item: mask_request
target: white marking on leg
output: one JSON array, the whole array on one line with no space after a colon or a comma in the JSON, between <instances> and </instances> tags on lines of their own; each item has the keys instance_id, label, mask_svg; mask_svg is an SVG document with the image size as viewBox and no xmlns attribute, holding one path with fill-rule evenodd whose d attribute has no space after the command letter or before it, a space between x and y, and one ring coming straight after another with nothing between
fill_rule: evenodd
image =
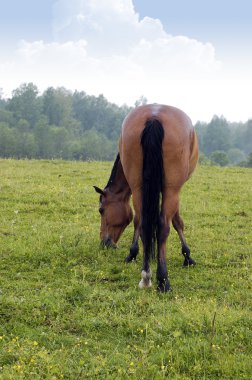
<instances>
[{"instance_id":1,"label":"white marking on leg","mask_svg":"<svg viewBox=\"0 0 252 380\"><path fill-rule=\"evenodd\" d=\"M139 288L143 289L144 288L148 288L152 286L151 278L152 274L150 269L148 272L147 272L143 270L141 273L142 277L141 281L139 283Z\"/></svg>"}]
</instances>

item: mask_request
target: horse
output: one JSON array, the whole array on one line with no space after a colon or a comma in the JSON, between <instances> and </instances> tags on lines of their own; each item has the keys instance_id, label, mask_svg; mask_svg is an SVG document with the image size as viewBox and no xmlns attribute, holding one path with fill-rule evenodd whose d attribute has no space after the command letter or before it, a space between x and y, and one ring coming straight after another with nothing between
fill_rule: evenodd
<instances>
[{"instance_id":1,"label":"horse","mask_svg":"<svg viewBox=\"0 0 252 380\"><path fill-rule=\"evenodd\" d=\"M129 203L132 195L134 213L134 232L129 254L125 259L126 263L136 260L139 249L139 237L141 238L143 249L143 262L141 274L140 288L148 288L152 286L150 263L152 258L157 258L157 290L161 292L171 291L166 262L166 244L172 224L177 232L181 243L181 252L184 257L183 266L188 267L196 264L192 258L184 234L184 224L179 211L179 194L184 183L189 179L197 164L198 158L198 142L195 130L189 117L180 109L170 106L158 104L141 105L132 110L123 121L121 135L119 141L119 152L114 163L109 180L104 189L94 186L96 192L100 194L99 205L99 211L101 216L100 239L104 247L115 247L120 237L133 218L133 213Z\"/></svg>"}]
</instances>

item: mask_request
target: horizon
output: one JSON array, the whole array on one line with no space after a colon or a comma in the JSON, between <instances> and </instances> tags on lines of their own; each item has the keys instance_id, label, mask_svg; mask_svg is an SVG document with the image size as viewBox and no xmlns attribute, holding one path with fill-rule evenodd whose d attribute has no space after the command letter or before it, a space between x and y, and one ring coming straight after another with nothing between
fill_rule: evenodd
<instances>
[{"instance_id":1,"label":"horizon","mask_svg":"<svg viewBox=\"0 0 252 380\"><path fill-rule=\"evenodd\" d=\"M10 96L1 96L1 87L0 90L0 100L1 98L5 101L7 101L12 98L15 91L15 90L19 89L23 85L27 85L31 83L32 84L36 86L38 90L38 96L43 96L44 92L46 92L48 88L61 89L61 88L65 90L73 95L75 91L80 92L84 91L83 92L88 96L93 96L97 97L102 96L111 104L114 104L119 107L124 107L122 106L131 107L136 107L136 103L142 99L136 99L135 104L131 105L124 103L120 105L114 102L112 102L103 94L102 93L97 95L89 94L84 90L72 90L67 88L63 86L53 87L54 86L49 86L42 91L40 90L36 84L36 83L31 82L29 83L21 83L20 86L12 90L12 92ZM238 124L240 123L245 124L249 121L252 120L252 117L248 118L248 119L243 121L241 120L230 120L225 116L226 115L213 113L212 118L211 116L209 120L199 120L193 121L192 119L192 123L194 126L198 123L207 124L211 122L215 117L219 118L223 118L230 124ZM147 101L147 103L142 103L145 104L155 104L157 103L152 103ZM174 105L169 105L172 106Z\"/></svg>"}]
</instances>

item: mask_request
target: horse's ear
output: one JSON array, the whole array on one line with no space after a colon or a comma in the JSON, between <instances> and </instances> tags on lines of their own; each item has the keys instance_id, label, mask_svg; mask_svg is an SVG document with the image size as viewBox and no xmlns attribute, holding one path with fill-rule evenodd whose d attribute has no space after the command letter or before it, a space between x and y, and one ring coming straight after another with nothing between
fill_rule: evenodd
<instances>
[{"instance_id":1,"label":"horse's ear","mask_svg":"<svg viewBox=\"0 0 252 380\"><path fill-rule=\"evenodd\" d=\"M96 192L104 196L105 196L105 192L103 190L96 186L93 186Z\"/></svg>"}]
</instances>

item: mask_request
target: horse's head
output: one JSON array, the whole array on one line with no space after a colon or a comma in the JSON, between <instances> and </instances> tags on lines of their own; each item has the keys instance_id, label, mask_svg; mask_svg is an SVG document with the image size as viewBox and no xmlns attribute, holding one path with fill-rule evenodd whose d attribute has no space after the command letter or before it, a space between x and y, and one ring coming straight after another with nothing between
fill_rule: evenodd
<instances>
[{"instance_id":1,"label":"horse's head","mask_svg":"<svg viewBox=\"0 0 252 380\"><path fill-rule=\"evenodd\" d=\"M101 244L105 247L111 247L116 248L116 244L124 230L130 223L132 221L133 215L131 208L129 204L129 197L123 197L122 194L118 194L111 192L108 187L103 190L95 186L94 187L96 192L100 194L99 208L99 212L101 216L101 221L100 234Z\"/></svg>"}]
</instances>

